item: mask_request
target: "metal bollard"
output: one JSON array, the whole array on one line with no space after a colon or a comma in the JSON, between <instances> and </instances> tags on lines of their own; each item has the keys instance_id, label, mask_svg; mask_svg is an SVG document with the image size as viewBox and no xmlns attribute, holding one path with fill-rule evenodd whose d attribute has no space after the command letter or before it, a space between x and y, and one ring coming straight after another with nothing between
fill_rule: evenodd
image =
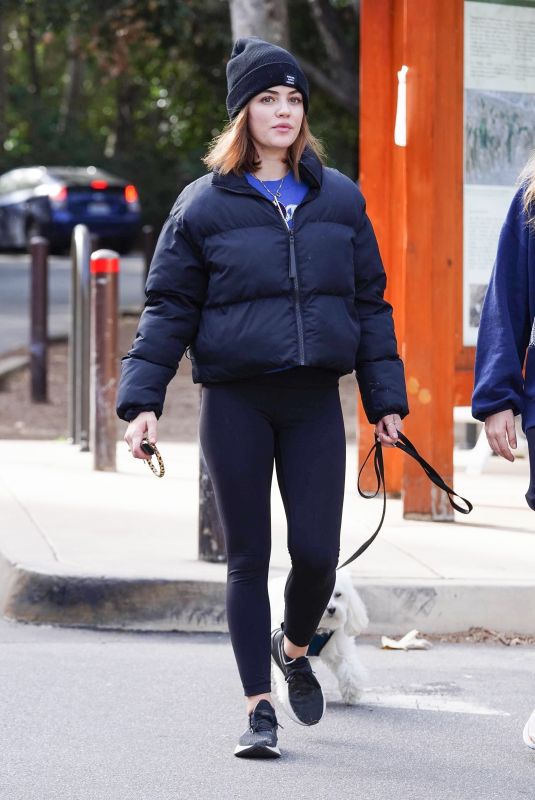
<instances>
[{"instance_id":1,"label":"metal bollard","mask_svg":"<svg viewBox=\"0 0 535 800\"><path fill-rule=\"evenodd\" d=\"M94 454L94 470L116 471L116 448L117 430L115 409L118 372L117 356L118 344L118 291L119 257L115 251L107 250L99 250L92 253L90 266L92 281L91 296L91 449Z\"/></svg>"},{"instance_id":2,"label":"metal bollard","mask_svg":"<svg viewBox=\"0 0 535 800\"><path fill-rule=\"evenodd\" d=\"M31 397L31 401L37 403L46 403L48 399L48 377L47 372L48 350L48 263L49 243L47 239L39 236L33 236L30 241L31 271L31 285L30 314L31 324L30 347Z\"/></svg>"},{"instance_id":3,"label":"metal bollard","mask_svg":"<svg viewBox=\"0 0 535 800\"><path fill-rule=\"evenodd\" d=\"M154 253L156 244L154 227L151 225L144 225L142 229L142 243L144 258L145 269L144 272L144 284L145 284L148 274L150 266Z\"/></svg>"},{"instance_id":4,"label":"metal bollard","mask_svg":"<svg viewBox=\"0 0 535 800\"><path fill-rule=\"evenodd\" d=\"M72 268L71 273L71 297L70 301L71 317L69 340L69 431L72 444L79 444L82 451L89 451L89 438L90 416L89 412L90 332L90 266L91 240L88 228L84 225L75 225L71 245Z\"/></svg>"}]
</instances>

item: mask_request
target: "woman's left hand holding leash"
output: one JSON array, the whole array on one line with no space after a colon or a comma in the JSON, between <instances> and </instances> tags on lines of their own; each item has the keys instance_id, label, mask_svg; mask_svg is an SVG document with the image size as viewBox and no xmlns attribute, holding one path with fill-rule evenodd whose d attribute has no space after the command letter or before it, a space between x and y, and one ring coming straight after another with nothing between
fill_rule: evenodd
<instances>
[{"instance_id":1,"label":"woman's left hand holding leash","mask_svg":"<svg viewBox=\"0 0 535 800\"><path fill-rule=\"evenodd\" d=\"M401 417L397 414L390 414L385 416L375 424L375 434L379 439L382 445L386 447L392 447L396 445L398 438L397 431L401 429Z\"/></svg>"}]
</instances>

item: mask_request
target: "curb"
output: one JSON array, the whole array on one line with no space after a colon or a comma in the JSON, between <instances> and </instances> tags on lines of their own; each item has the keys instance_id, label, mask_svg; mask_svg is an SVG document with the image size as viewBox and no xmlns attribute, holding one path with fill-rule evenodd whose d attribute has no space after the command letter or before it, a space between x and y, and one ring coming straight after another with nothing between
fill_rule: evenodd
<instances>
[{"instance_id":1,"label":"curb","mask_svg":"<svg viewBox=\"0 0 535 800\"><path fill-rule=\"evenodd\" d=\"M1 613L9 619L27 623L89 628L156 631L211 632L228 631L225 606L225 583L189 580L132 579L92 576L50 574L11 564L3 555L0 560L0 578L2 585L0 600Z\"/></svg>"},{"instance_id":2,"label":"curb","mask_svg":"<svg viewBox=\"0 0 535 800\"><path fill-rule=\"evenodd\" d=\"M22 354L20 355L16 355L0 356L0 391L1 391L6 380L12 375L21 370L26 368L30 363L30 359L29 355Z\"/></svg>"},{"instance_id":3,"label":"curb","mask_svg":"<svg viewBox=\"0 0 535 800\"><path fill-rule=\"evenodd\" d=\"M27 623L105 629L193 632L228 632L225 604L226 582L214 574L215 580L175 578L137 578L52 572L12 562L0 553L0 611L6 618ZM409 579L394 581L367 578L354 581L368 610L370 625L365 633L392 635L404 633L413 628L428 634L454 633L476 627L528 635L535 635L535 619L531 610L535 604L535 582L520 581L506 584L454 580L428 583Z\"/></svg>"},{"instance_id":4,"label":"curb","mask_svg":"<svg viewBox=\"0 0 535 800\"><path fill-rule=\"evenodd\" d=\"M28 367L31 360L29 351L21 352L22 348L17 349L5 352L0 354L0 392L3 388L3 384L12 375ZM47 344L51 345L68 341L68 334L59 333L48 336Z\"/></svg>"}]
</instances>

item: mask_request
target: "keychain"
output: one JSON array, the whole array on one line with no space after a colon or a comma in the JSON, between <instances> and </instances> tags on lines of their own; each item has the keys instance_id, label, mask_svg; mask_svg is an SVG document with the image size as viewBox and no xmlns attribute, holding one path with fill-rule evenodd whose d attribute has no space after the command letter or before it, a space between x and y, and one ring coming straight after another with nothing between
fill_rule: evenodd
<instances>
[{"instance_id":1,"label":"keychain","mask_svg":"<svg viewBox=\"0 0 535 800\"><path fill-rule=\"evenodd\" d=\"M159 472L152 462L152 458L148 459L144 461L155 475L160 478L164 476L165 470L163 459L156 445L150 444L147 438L144 438L141 443L140 446L144 453L152 457L154 455L158 463Z\"/></svg>"}]
</instances>

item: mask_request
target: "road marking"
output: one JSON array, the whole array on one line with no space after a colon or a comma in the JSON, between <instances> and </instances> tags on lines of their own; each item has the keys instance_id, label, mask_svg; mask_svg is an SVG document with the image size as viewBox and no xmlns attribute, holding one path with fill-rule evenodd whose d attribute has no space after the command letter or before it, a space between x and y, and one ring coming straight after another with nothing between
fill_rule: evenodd
<instances>
[{"instance_id":1,"label":"road marking","mask_svg":"<svg viewBox=\"0 0 535 800\"><path fill-rule=\"evenodd\" d=\"M416 710L477 715L510 716L508 712L490 708L472 701L459 699L435 693L429 694L403 692L390 694L379 687L378 691L365 690L360 702L365 705ZM422 689L427 688L422 684Z\"/></svg>"}]
</instances>

